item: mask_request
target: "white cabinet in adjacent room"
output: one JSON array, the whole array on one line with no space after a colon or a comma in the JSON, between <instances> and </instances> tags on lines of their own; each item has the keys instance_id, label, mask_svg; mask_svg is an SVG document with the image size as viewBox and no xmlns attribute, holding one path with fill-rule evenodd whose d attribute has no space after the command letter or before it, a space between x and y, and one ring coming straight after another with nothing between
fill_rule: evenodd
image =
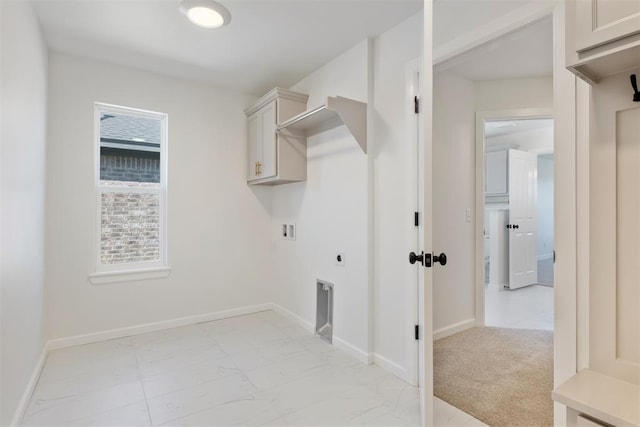
<instances>
[{"instance_id":1,"label":"white cabinet in adjacent room","mask_svg":"<svg viewBox=\"0 0 640 427\"><path fill-rule=\"evenodd\" d=\"M248 120L248 183L273 185L306 180L306 137L296 135L290 132L283 134L278 132L278 125L306 110L307 95L278 88L275 88L263 97L253 106L245 110Z\"/></svg>"},{"instance_id":2,"label":"white cabinet in adjacent room","mask_svg":"<svg viewBox=\"0 0 640 427\"><path fill-rule=\"evenodd\" d=\"M499 150L485 153L485 196L504 196L508 195L508 150Z\"/></svg>"}]
</instances>

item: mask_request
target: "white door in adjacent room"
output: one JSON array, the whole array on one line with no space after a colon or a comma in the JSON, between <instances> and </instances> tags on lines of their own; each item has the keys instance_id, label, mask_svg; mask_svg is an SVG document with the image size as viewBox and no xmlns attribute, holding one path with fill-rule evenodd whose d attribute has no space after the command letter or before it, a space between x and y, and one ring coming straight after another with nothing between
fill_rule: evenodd
<instances>
[{"instance_id":1,"label":"white door in adjacent room","mask_svg":"<svg viewBox=\"0 0 640 427\"><path fill-rule=\"evenodd\" d=\"M537 283L537 255L536 232L537 227L536 214L537 184L537 154L518 150L509 150L509 222L506 226L509 230L509 286L511 290Z\"/></svg>"}]
</instances>

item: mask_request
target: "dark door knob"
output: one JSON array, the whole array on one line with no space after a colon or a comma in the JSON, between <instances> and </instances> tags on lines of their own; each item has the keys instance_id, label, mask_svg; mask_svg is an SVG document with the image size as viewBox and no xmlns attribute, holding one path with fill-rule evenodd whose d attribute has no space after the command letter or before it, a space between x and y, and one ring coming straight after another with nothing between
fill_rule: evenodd
<instances>
[{"instance_id":1,"label":"dark door knob","mask_svg":"<svg viewBox=\"0 0 640 427\"><path fill-rule=\"evenodd\" d=\"M434 263L438 263L439 262L442 266L446 265L447 261L447 259L446 254L442 253L439 255L434 255L433 257L433 261Z\"/></svg>"},{"instance_id":2,"label":"dark door knob","mask_svg":"<svg viewBox=\"0 0 640 427\"><path fill-rule=\"evenodd\" d=\"M514 229L519 229L519 225L516 224L514 225L513 226Z\"/></svg>"},{"instance_id":3,"label":"dark door knob","mask_svg":"<svg viewBox=\"0 0 640 427\"><path fill-rule=\"evenodd\" d=\"M430 268L434 263L438 263L439 262L442 266L446 265L447 261L447 257L446 254L442 253L439 255L432 255L428 253L426 254L425 255L425 267Z\"/></svg>"},{"instance_id":4,"label":"dark door knob","mask_svg":"<svg viewBox=\"0 0 640 427\"><path fill-rule=\"evenodd\" d=\"M418 262L422 265L423 265L424 257L423 253L419 254L419 255L413 252L412 251L409 255L409 261L412 265Z\"/></svg>"}]
</instances>

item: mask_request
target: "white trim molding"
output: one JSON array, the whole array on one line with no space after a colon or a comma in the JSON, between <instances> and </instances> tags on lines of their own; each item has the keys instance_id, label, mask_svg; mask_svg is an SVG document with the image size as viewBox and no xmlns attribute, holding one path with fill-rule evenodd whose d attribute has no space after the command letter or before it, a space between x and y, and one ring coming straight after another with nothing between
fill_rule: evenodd
<instances>
[{"instance_id":1,"label":"white trim molding","mask_svg":"<svg viewBox=\"0 0 640 427\"><path fill-rule=\"evenodd\" d=\"M416 384L412 383L411 379L408 374L408 370L404 367L377 353L374 353L373 358L373 362L377 365L393 374L404 381L412 385L416 386Z\"/></svg>"},{"instance_id":2,"label":"white trim molding","mask_svg":"<svg viewBox=\"0 0 640 427\"><path fill-rule=\"evenodd\" d=\"M120 282L155 279L160 278L165 278L169 276L171 272L171 267L157 267L155 268L136 269L117 271L106 271L93 273L89 275L90 282L95 285L99 285Z\"/></svg>"},{"instance_id":3,"label":"white trim molding","mask_svg":"<svg viewBox=\"0 0 640 427\"><path fill-rule=\"evenodd\" d=\"M343 339L335 335L334 334L332 341L334 346L350 355L356 359L366 364L373 364L374 360L373 354L366 352L355 346Z\"/></svg>"},{"instance_id":4,"label":"white trim molding","mask_svg":"<svg viewBox=\"0 0 640 427\"><path fill-rule=\"evenodd\" d=\"M248 306L239 308L197 315L167 320L93 333L51 340L48 344L48 349L53 350L125 337L164 330L173 328L238 316L256 313L271 310L272 304L262 304L260 305Z\"/></svg>"},{"instance_id":5,"label":"white trim molding","mask_svg":"<svg viewBox=\"0 0 640 427\"><path fill-rule=\"evenodd\" d=\"M485 321L485 293L484 282L485 278L484 255L484 236L482 231L484 227L485 204L484 183L484 153L484 125L486 121L497 120L537 119L544 118L554 118L554 108L521 108L519 109L495 110L480 111L476 112L475 137L475 224L474 238L475 242L474 248L475 270L475 292L476 322L478 326L483 326Z\"/></svg>"},{"instance_id":6,"label":"white trim molding","mask_svg":"<svg viewBox=\"0 0 640 427\"><path fill-rule=\"evenodd\" d=\"M275 303L271 304L273 310L282 315L288 318L302 327L309 332L314 333L314 327L312 323L306 321L306 320L285 308Z\"/></svg>"},{"instance_id":7,"label":"white trim molding","mask_svg":"<svg viewBox=\"0 0 640 427\"><path fill-rule=\"evenodd\" d=\"M136 278L127 278L128 271L160 269L168 267L167 221L168 153L168 114L163 113L103 103L95 101L94 106L94 180L96 207L95 215L94 256L94 273L90 277L91 282L95 284L109 283L106 277L111 277L111 282L136 280ZM153 151L159 151L159 165L160 169L159 186L131 186L124 183L115 183L107 184L101 180L101 130L103 113L111 116L131 116L139 118L151 119L157 121L160 132L159 148ZM151 261L141 261L117 263L103 263L102 256L102 194L128 193L157 195L159 201L158 212L159 219L158 228L158 259ZM154 277L141 277L141 279L154 278L167 276L156 276ZM128 270L124 275L123 270Z\"/></svg>"},{"instance_id":8,"label":"white trim molding","mask_svg":"<svg viewBox=\"0 0 640 427\"><path fill-rule=\"evenodd\" d=\"M40 356L33 370L26 387L20 400L13 417L10 426L19 426L21 423L27 410L30 400L34 392L45 363L49 350L50 350L48 341L44 345Z\"/></svg>"},{"instance_id":9,"label":"white trim molding","mask_svg":"<svg viewBox=\"0 0 640 427\"><path fill-rule=\"evenodd\" d=\"M335 335L332 338L332 344L337 348L347 353L356 359L366 364L370 364L374 363L374 358L373 354L364 351L345 340ZM273 310L295 322L308 331L315 334L314 325L292 312L277 304L271 304Z\"/></svg>"},{"instance_id":10,"label":"white trim molding","mask_svg":"<svg viewBox=\"0 0 640 427\"><path fill-rule=\"evenodd\" d=\"M433 341L444 338L469 329L478 326L475 318L471 318L440 329L434 331L433 336Z\"/></svg>"}]
</instances>

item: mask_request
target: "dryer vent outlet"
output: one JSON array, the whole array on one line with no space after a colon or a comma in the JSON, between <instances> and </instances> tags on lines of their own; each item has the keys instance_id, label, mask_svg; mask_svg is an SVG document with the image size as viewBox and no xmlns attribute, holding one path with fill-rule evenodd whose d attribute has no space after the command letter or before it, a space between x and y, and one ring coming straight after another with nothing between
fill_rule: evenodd
<instances>
[{"instance_id":1,"label":"dryer vent outlet","mask_svg":"<svg viewBox=\"0 0 640 427\"><path fill-rule=\"evenodd\" d=\"M332 344L332 336L333 328L332 324L333 320L333 284L320 280L316 280L316 294L317 298L316 311L316 322L315 331L318 336Z\"/></svg>"}]
</instances>

